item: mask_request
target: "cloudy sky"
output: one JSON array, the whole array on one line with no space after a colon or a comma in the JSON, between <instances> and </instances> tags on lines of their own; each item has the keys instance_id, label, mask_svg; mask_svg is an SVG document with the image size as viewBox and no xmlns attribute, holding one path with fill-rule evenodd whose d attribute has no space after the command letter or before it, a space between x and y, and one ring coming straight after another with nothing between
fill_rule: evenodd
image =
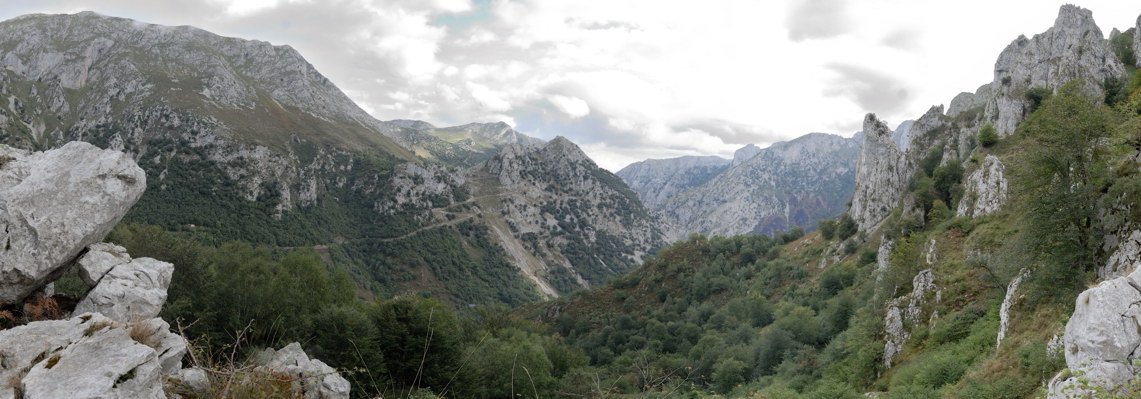
<instances>
[{"instance_id":1,"label":"cloudy sky","mask_svg":"<svg viewBox=\"0 0 1141 399\"><path fill-rule=\"evenodd\" d=\"M873 112L894 125L991 80L994 61L1003 48L1020 34L1032 35L1051 27L1060 5L1069 2L1091 9L1103 32L1134 26L1141 7L1130 1L859 0L634 0L135 0L4 0L0 5L0 20L31 12L70 13L87 10L164 25L192 25L220 34L292 45L368 112L380 119L419 119L441 126L478 122L505 121L526 133L546 140L562 134L581 145L600 165L614 171L636 160L692 155L732 156L733 150L750 143L764 146L814 131L850 136L858 129L864 113Z\"/></svg>"}]
</instances>

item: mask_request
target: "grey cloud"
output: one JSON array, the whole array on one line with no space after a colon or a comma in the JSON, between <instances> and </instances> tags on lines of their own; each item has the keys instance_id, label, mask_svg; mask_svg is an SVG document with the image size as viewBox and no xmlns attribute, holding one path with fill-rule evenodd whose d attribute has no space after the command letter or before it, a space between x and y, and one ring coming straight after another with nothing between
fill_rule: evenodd
<instances>
[{"instance_id":1,"label":"grey cloud","mask_svg":"<svg viewBox=\"0 0 1141 399\"><path fill-rule=\"evenodd\" d=\"M713 119L704 119L702 120L696 120L670 126L674 131L697 130L719 138L724 142L728 144L752 144L773 142L781 140L782 138L770 130L723 120Z\"/></svg>"},{"instance_id":2,"label":"grey cloud","mask_svg":"<svg viewBox=\"0 0 1141 399\"><path fill-rule=\"evenodd\" d=\"M845 13L846 0L804 0L796 2L786 18L786 24L790 40L797 41L834 37L846 33L851 28Z\"/></svg>"},{"instance_id":3,"label":"grey cloud","mask_svg":"<svg viewBox=\"0 0 1141 399\"><path fill-rule=\"evenodd\" d=\"M827 64L827 68L837 73L840 76L832 81L833 87L825 90L824 95L839 95L848 97L853 100L866 111L887 114L893 114L903 109L909 97L909 90L903 82L891 76L872 69L860 66L839 63Z\"/></svg>"},{"instance_id":4,"label":"grey cloud","mask_svg":"<svg viewBox=\"0 0 1141 399\"><path fill-rule=\"evenodd\" d=\"M909 29L903 29L890 32L882 41L883 44L898 49L908 51L917 49L919 46L919 38L920 32Z\"/></svg>"}]
</instances>

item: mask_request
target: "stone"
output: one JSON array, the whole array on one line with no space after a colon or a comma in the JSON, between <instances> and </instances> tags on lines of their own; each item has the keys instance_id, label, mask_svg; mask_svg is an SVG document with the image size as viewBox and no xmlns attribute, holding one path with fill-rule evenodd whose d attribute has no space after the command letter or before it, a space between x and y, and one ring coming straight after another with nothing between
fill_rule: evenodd
<instances>
[{"instance_id":1,"label":"stone","mask_svg":"<svg viewBox=\"0 0 1141 399\"><path fill-rule=\"evenodd\" d=\"M114 267L131 261L131 257L127 253L125 248L111 243L97 243L89 246L88 251L77 260L78 272L81 279L90 287L95 287L98 281Z\"/></svg>"},{"instance_id":2,"label":"stone","mask_svg":"<svg viewBox=\"0 0 1141 399\"><path fill-rule=\"evenodd\" d=\"M195 395L191 397L208 397L211 390L211 385L209 376L205 370L198 368L185 368L176 371L168 376L168 382L175 386L175 390L189 393Z\"/></svg>"},{"instance_id":3,"label":"stone","mask_svg":"<svg viewBox=\"0 0 1141 399\"><path fill-rule=\"evenodd\" d=\"M959 202L956 211L957 216L976 218L988 215L998 211L1006 202L1009 190L1004 165L998 157L988 154L978 168L969 175L964 186L965 198Z\"/></svg>"},{"instance_id":4,"label":"stone","mask_svg":"<svg viewBox=\"0 0 1141 399\"><path fill-rule=\"evenodd\" d=\"M1134 366L1134 361L1141 358L1141 284L1137 283L1141 275L1141 271L1135 271L1130 275L1107 280L1081 293L1076 300L1074 311L1066 325L1063 341L1068 376L1063 374L1050 381L1050 398L1077 397L1084 392L1084 388L1100 387L1112 391L1117 387L1129 381L1141 371L1141 367Z\"/></svg>"},{"instance_id":5,"label":"stone","mask_svg":"<svg viewBox=\"0 0 1141 399\"><path fill-rule=\"evenodd\" d=\"M742 152L750 148L746 146L738 150L733 161L714 156L689 156L666 159L650 159L633 163L620 170L616 173L639 197L647 208L653 209L660 206L672 197L689 189L700 186L729 168L731 163L738 164L739 157L745 157ZM755 151L747 157L756 156Z\"/></svg>"},{"instance_id":6,"label":"stone","mask_svg":"<svg viewBox=\"0 0 1141 399\"><path fill-rule=\"evenodd\" d=\"M310 359L302 349L299 343L295 342L275 351L270 347L256 357L256 362L266 369L276 374L282 374L297 378L293 383L293 389L307 399L329 399L348 398L350 391L350 383L338 374L335 369L316 359Z\"/></svg>"},{"instance_id":7,"label":"stone","mask_svg":"<svg viewBox=\"0 0 1141 399\"><path fill-rule=\"evenodd\" d=\"M136 340L131 326L116 322L100 314L87 313L65 320L39 321L0 332L0 378L8 384L17 383L24 399L73 397L80 398L165 398L162 388L163 352L145 343L150 341L143 336Z\"/></svg>"},{"instance_id":8,"label":"stone","mask_svg":"<svg viewBox=\"0 0 1141 399\"><path fill-rule=\"evenodd\" d=\"M99 282L76 306L75 313L94 312L101 313L114 320L124 322L154 318L158 315L167 298L167 292L173 273L173 264L149 258L139 258L113 267Z\"/></svg>"},{"instance_id":9,"label":"stone","mask_svg":"<svg viewBox=\"0 0 1141 399\"><path fill-rule=\"evenodd\" d=\"M0 301L11 303L20 300L59 276L82 249L101 240L139 198L146 186L145 174L131 158L122 152L100 149L88 143L72 142L57 149L33 153L0 146L0 159L8 159L0 167L0 278Z\"/></svg>"}]
</instances>

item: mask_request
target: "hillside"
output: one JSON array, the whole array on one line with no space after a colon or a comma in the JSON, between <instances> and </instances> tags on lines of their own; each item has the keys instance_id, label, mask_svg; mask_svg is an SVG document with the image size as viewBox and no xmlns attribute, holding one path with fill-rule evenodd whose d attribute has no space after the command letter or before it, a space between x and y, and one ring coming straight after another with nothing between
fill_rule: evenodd
<instances>
[{"instance_id":1,"label":"hillside","mask_svg":"<svg viewBox=\"0 0 1141 399\"><path fill-rule=\"evenodd\" d=\"M85 12L73 15L28 15L0 23L0 93L8 105L0 108L0 144L43 151L77 139L130 154L147 174L148 189L124 220L184 232L211 246L235 240L284 249L314 247L332 267L347 269L360 284L360 295L387 297L404 294L432 295L454 304L518 304L601 281L636 266L645 252L659 244L641 215L632 212L640 206L614 200L590 206L594 210L635 217L631 231L615 225L590 226L600 218L578 217L576 230L589 232L569 243L517 252L520 237L495 233L505 219L516 225L530 223L496 214L494 226L475 209L472 193L501 190L506 182L477 182L468 175L476 173L504 147L542 144L500 122L439 128L420 121L379 121L366 114L291 47L216 35L190 26L169 27ZM565 280L576 275L588 276L553 290L534 278L534 268L560 270ZM578 181L590 188L625 190L606 175L583 172ZM562 200L593 201L611 194L584 189L563 195ZM613 255L594 258L564 251L592 251L602 245ZM535 169L537 188L557 182L541 180L551 175ZM545 257L560 267L534 266L534 257ZM636 231L640 241L612 240L612 236L628 237Z\"/></svg>"},{"instance_id":2,"label":"hillside","mask_svg":"<svg viewBox=\"0 0 1141 399\"><path fill-rule=\"evenodd\" d=\"M1128 50L1141 40L1136 27L1104 41L1088 10L1064 5L1053 28L1043 34L1015 40L998 58L994 81L973 94L959 95L948 110L936 105L901 134L870 114L865 119L852 208L838 220L820 222L820 231L804 235L712 237L694 236L668 247L631 274L584 295L529 306L516 314L541 320L588 355L601 384L573 393L623 392L634 398L681 393L700 397L917 398L1137 397L1140 373L1133 362L1141 339L1132 320L1139 291L1136 203L1140 197L1141 77Z\"/></svg>"}]
</instances>

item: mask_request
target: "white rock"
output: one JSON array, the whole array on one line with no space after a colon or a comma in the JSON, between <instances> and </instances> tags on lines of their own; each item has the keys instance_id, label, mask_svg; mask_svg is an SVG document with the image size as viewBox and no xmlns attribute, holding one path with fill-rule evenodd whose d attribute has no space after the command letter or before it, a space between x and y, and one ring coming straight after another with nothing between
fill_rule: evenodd
<instances>
[{"instance_id":1,"label":"white rock","mask_svg":"<svg viewBox=\"0 0 1141 399\"><path fill-rule=\"evenodd\" d=\"M25 399L48 398L164 398L161 375L163 370L162 357L170 354L133 339L130 327L98 314L84 314L68 320L39 321L0 332L0 381L19 386ZM151 342L145 337L140 337L140 341Z\"/></svg>"},{"instance_id":2,"label":"white rock","mask_svg":"<svg viewBox=\"0 0 1141 399\"><path fill-rule=\"evenodd\" d=\"M302 394L305 399L326 399L349 398L350 383L338 374L335 369L316 359L310 359L301 348L299 343L294 342L276 351L269 347L258 356L258 362L266 368L277 374L283 374L298 378L294 383L294 390Z\"/></svg>"},{"instance_id":3,"label":"white rock","mask_svg":"<svg viewBox=\"0 0 1141 399\"><path fill-rule=\"evenodd\" d=\"M101 240L140 197L146 185L144 173L130 157L120 152L100 149L87 143L71 142L58 149L35 154L0 146L0 158L10 159L0 167L0 279L0 301L14 303L59 276L72 259L85 247Z\"/></svg>"},{"instance_id":4,"label":"white rock","mask_svg":"<svg viewBox=\"0 0 1141 399\"><path fill-rule=\"evenodd\" d=\"M1008 183L1004 174L1005 168L1001 160L993 155L988 154L978 169L970 174L964 187L967 196L959 202L956 212L956 216L973 217L981 217L996 212L1005 204L1008 194Z\"/></svg>"},{"instance_id":5,"label":"white rock","mask_svg":"<svg viewBox=\"0 0 1141 399\"><path fill-rule=\"evenodd\" d=\"M130 262L131 258L127 253L125 248L111 243L97 243L88 246L88 252L79 258L76 262L79 268L78 273L82 280L90 287L96 286L97 282L113 268L118 265Z\"/></svg>"},{"instance_id":6,"label":"white rock","mask_svg":"<svg viewBox=\"0 0 1141 399\"><path fill-rule=\"evenodd\" d=\"M911 335L908 327L919 323L923 308L927 303L927 294L934 293L936 303L941 300L941 292L934 283L934 274L930 268L917 273L912 282L913 291L901 297L895 298L888 302L885 318L885 347L883 357L884 368L890 368L894 357L902 351L904 345Z\"/></svg>"},{"instance_id":7,"label":"white rock","mask_svg":"<svg viewBox=\"0 0 1141 399\"><path fill-rule=\"evenodd\" d=\"M149 258L139 258L112 268L99 282L76 306L75 313L94 312L101 313L117 321L124 322L154 318L158 315L167 298L167 292L173 272L173 264Z\"/></svg>"},{"instance_id":8,"label":"white rock","mask_svg":"<svg viewBox=\"0 0 1141 399\"><path fill-rule=\"evenodd\" d=\"M1029 276L1029 269L1022 268L1015 278L1009 283L1002 303L1000 307L1000 324L996 339L996 347L1000 347L1009 326L1010 310L1014 303L1021 295L1016 296L1019 287L1024 279Z\"/></svg>"},{"instance_id":9,"label":"white rock","mask_svg":"<svg viewBox=\"0 0 1141 399\"><path fill-rule=\"evenodd\" d=\"M186 368L175 371L168 376L168 380L174 383L175 385L200 397L205 397L209 394L211 387L209 376L205 370L198 368Z\"/></svg>"},{"instance_id":10,"label":"white rock","mask_svg":"<svg viewBox=\"0 0 1141 399\"><path fill-rule=\"evenodd\" d=\"M1067 323L1063 340L1066 363L1069 371L1074 377L1065 378L1062 374L1050 383L1050 397L1076 397L1081 393L1082 381L1088 381L1088 384L1112 390L1127 382L1141 372L1141 368L1132 365L1141 355L1141 286L1137 280L1141 275L1141 271L1135 271L1130 275L1105 281L1081 293L1076 300L1074 312Z\"/></svg>"}]
</instances>

